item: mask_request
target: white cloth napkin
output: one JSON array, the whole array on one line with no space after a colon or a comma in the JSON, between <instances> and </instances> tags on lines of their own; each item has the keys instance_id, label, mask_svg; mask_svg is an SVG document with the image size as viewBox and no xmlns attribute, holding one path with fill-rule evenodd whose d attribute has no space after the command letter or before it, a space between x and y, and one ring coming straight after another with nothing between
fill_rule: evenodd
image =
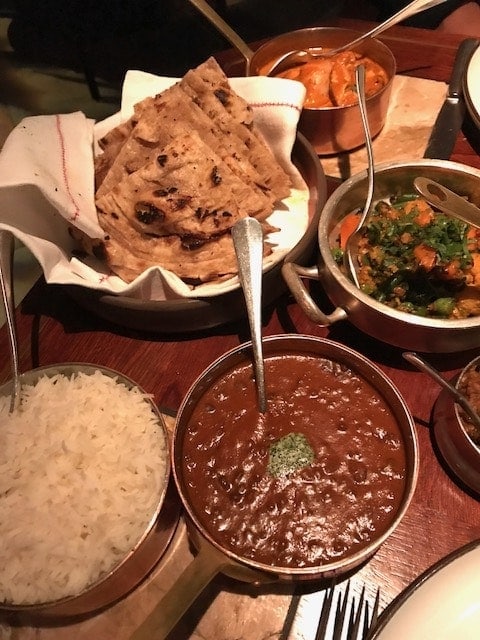
<instances>
[{"instance_id":1,"label":"white cloth napkin","mask_svg":"<svg viewBox=\"0 0 480 640\"><path fill-rule=\"evenodd\" d=\"M33 254L39 262L48 283L79 285L107 292L148 299L163 299L167 296L206 296L217 295L238 286L238 279L234 278L218 284L205 284L192 289L173 274L160 268L151 268L129 284L112 274L105 265L93 259L80 260L74 256L76 244L69 234L72 224L93 238L102 237L103 233L98 223L94 200L94 153L98 152L97 140L106 132L130 116L134 104L148 95L155 95L178 80L131 70L126 74L122 96L121 111L97 124L80 112L47 116L32 116L21 121L6 140L0 156L0 227L10 230ZM292 195L286 202L287 207L273 213L270 221L282 229L268 239L277 244L275 251L265 264L266 270L283 257L301 238L308 224L308 190L290 158L305 91L300 83L283 79L251 77L231 79L232 87L252 105L255 121L282 165L295 181Z\"/></svg>"}]
</instances>

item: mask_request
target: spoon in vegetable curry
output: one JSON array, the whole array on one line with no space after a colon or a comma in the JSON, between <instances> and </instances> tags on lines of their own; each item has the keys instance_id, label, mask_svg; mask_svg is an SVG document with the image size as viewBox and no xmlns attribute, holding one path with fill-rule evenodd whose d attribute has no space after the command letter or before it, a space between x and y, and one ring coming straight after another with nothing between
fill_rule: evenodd
<instances>
[{"instance_id":1,"label":"spoon in vegetable curry","mask_svg":"<svg viewBox=\"0 0 480 640\"><path fill-rule=\"evenodd\" d=\"M356 69L356 81L361 117L364 130L368 161L368 186L366 199L362 214L358 218L358 222L356 227L347 239L343 255L344 266L350 276L358 288L360 286L357 270L359 265L358 260L358 241L361 235L361 231L368 217L372 205L374 188L374 163L372 143L368 121L365 94L365 69L363 65L359 65Z\"/></svg>"},{"instance_id":2,"label":"spoon in vegetable curry","mask_svg":"<svg viewBox=\"0 0 480 640\"><path fill-rule=\"evenodd\" d=\"M480 228L480 208L465 198L437 182L422 176L415 178L413 183L416 190L429 204L445 213L454 217L476 228Z\"/></svg>"}]
</instances>

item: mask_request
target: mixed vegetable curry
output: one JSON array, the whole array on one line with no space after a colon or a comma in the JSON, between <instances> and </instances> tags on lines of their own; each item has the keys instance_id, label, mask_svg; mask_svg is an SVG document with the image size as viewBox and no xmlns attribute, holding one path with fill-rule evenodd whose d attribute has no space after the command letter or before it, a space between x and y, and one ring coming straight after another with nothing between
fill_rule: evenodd
<instances>
[{"instance_id":1,"label":"mixed vegetable curry","mask_svg":"<svg viewBox=\"0 0 480 640\"><path fill-rule=\"evenodd\" d=\"M456 319L480 315L480 231L459 220L435 211L422 197L415 195L402 195L378 202L371 213L360 241L358 254L359 266L358 276L361 290L379 301L398 310L423 316ZM356 227L359 214L353 211L342 220L337 246L334 250L335 259L341 265L346 240Z\"/></svg>"}]
</instances>

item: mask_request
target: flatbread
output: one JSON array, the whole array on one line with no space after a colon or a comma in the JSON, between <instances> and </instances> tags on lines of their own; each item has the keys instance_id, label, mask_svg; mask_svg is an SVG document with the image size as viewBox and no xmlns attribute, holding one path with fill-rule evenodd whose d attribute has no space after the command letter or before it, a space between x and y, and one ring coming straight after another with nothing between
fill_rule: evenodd
<instances>
[{"instance_id":1,"label":"flatbread","mask_svg":"<svg viewBox=\"0 0 480 640\"><path fill-rule=\"evenodd\" d=\"M109 192L97 200L97 209L104 213L123 214L130 224L141 233L159 236L178 235L185 246L199 245L227 232L241 218L257 214L259 204L256 192L234 174L225 162L206 145L197 133L192 131L174 139L159 151L154 159L122 180Z\"/></svg>"},{"instance_id":2,"label":"flatbread","mask_svg":"<svg viewBox=\"0 0 480 640\"><path fill-rule=\"evenodd\" d=\"M160 94L146 98L135 105L132 117L105 135L99 143L104 152L95 160L96 176L96 201L99 223L105 233L104 240L82 243L84 248L98 256L102 255L112 270L129 283L150 267L159 266L171 271L191 285L230 277L239 271L230 231L236 221L247 216L256 217L261 223L265 234L276 230L267 221L278 202L290 194L291 179L279 165L269 147L255 129L251 106L232 90L227 78L215 60L211 58ZM271 244L264 242L265 256L272 252Z\"/></svg>"},{"instance_id":3,"label":"flatbread","mask_svg":"<svg viewBox=\"0 0 480 640\"><path fill-rule=\"evenodd\" d=\"M258 207L257 214L266 217L271 213L276 197L272 195L264 179L250 161L248 148L235 134L227 135L193 102L177 84L147 102L144 106L142 116L126 141L97 191L97 198L104 195L131 173L137 170L152 160L164 146L176 138L192 131L198 132L203 141L222 158L234 173L248 184L257 194Z\"/></svg>"},{"instance_id":4,"label":"flatbread","mask_svg":"<svg viewBox=\"0 0 480 640\"><path fill-rule=\"evenodd\" d=\"M99 213L99 221L105 232L105 236L100 246L95 249L95 256L102 255L114 273L127 282L131 282L142 272L151 267L160 266L172 272L189 284L196 285L201 283L233 276L239 271L231 233L226 233L212 241L203 243L199 246L188 248L182 244L180 237L175 235L160 237L139 233L133 229L126 217L121 213ZM268 255L272 252L271 244L264 242L264 256Z\"/></svg>"},{"instance_id":5,"label":"flatbread","mask_svg":"<svg viewBox=\"0 0 480 640\"><path fill-rule=\"evenodd\" d=\"M247 149L250 162L263 177L267 188L271 191L275 200L279 201L288 196L290 191L290 180L278 163L272 152L259 132L253 128L252 123L253 116L251 108L246 101L233 91L222 69L214 59L211 58L195 69L188 71L180 82L180 86L219 128L224 135L229 136L234 135L243 142Z\"/></svg>"}]
</instances>

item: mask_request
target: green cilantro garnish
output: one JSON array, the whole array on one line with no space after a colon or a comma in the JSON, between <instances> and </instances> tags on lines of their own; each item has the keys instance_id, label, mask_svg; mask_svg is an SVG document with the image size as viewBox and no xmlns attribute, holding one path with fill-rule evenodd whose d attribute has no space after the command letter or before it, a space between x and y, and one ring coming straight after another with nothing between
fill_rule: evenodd
<instances>
[{"instance_id":1,"label":"green cilantro garnish","mask_svg":"<svg viewBox=\"0 0 480 640\"><path fill-rule=\"evenodd\" d=\"M307 439L303 434L297 433L290 433L270 445L269 456L268 470L270 474L276 477L282 476L305 467L311 464L314 458L314 452Z\"/></svg>"}]
</instances>

